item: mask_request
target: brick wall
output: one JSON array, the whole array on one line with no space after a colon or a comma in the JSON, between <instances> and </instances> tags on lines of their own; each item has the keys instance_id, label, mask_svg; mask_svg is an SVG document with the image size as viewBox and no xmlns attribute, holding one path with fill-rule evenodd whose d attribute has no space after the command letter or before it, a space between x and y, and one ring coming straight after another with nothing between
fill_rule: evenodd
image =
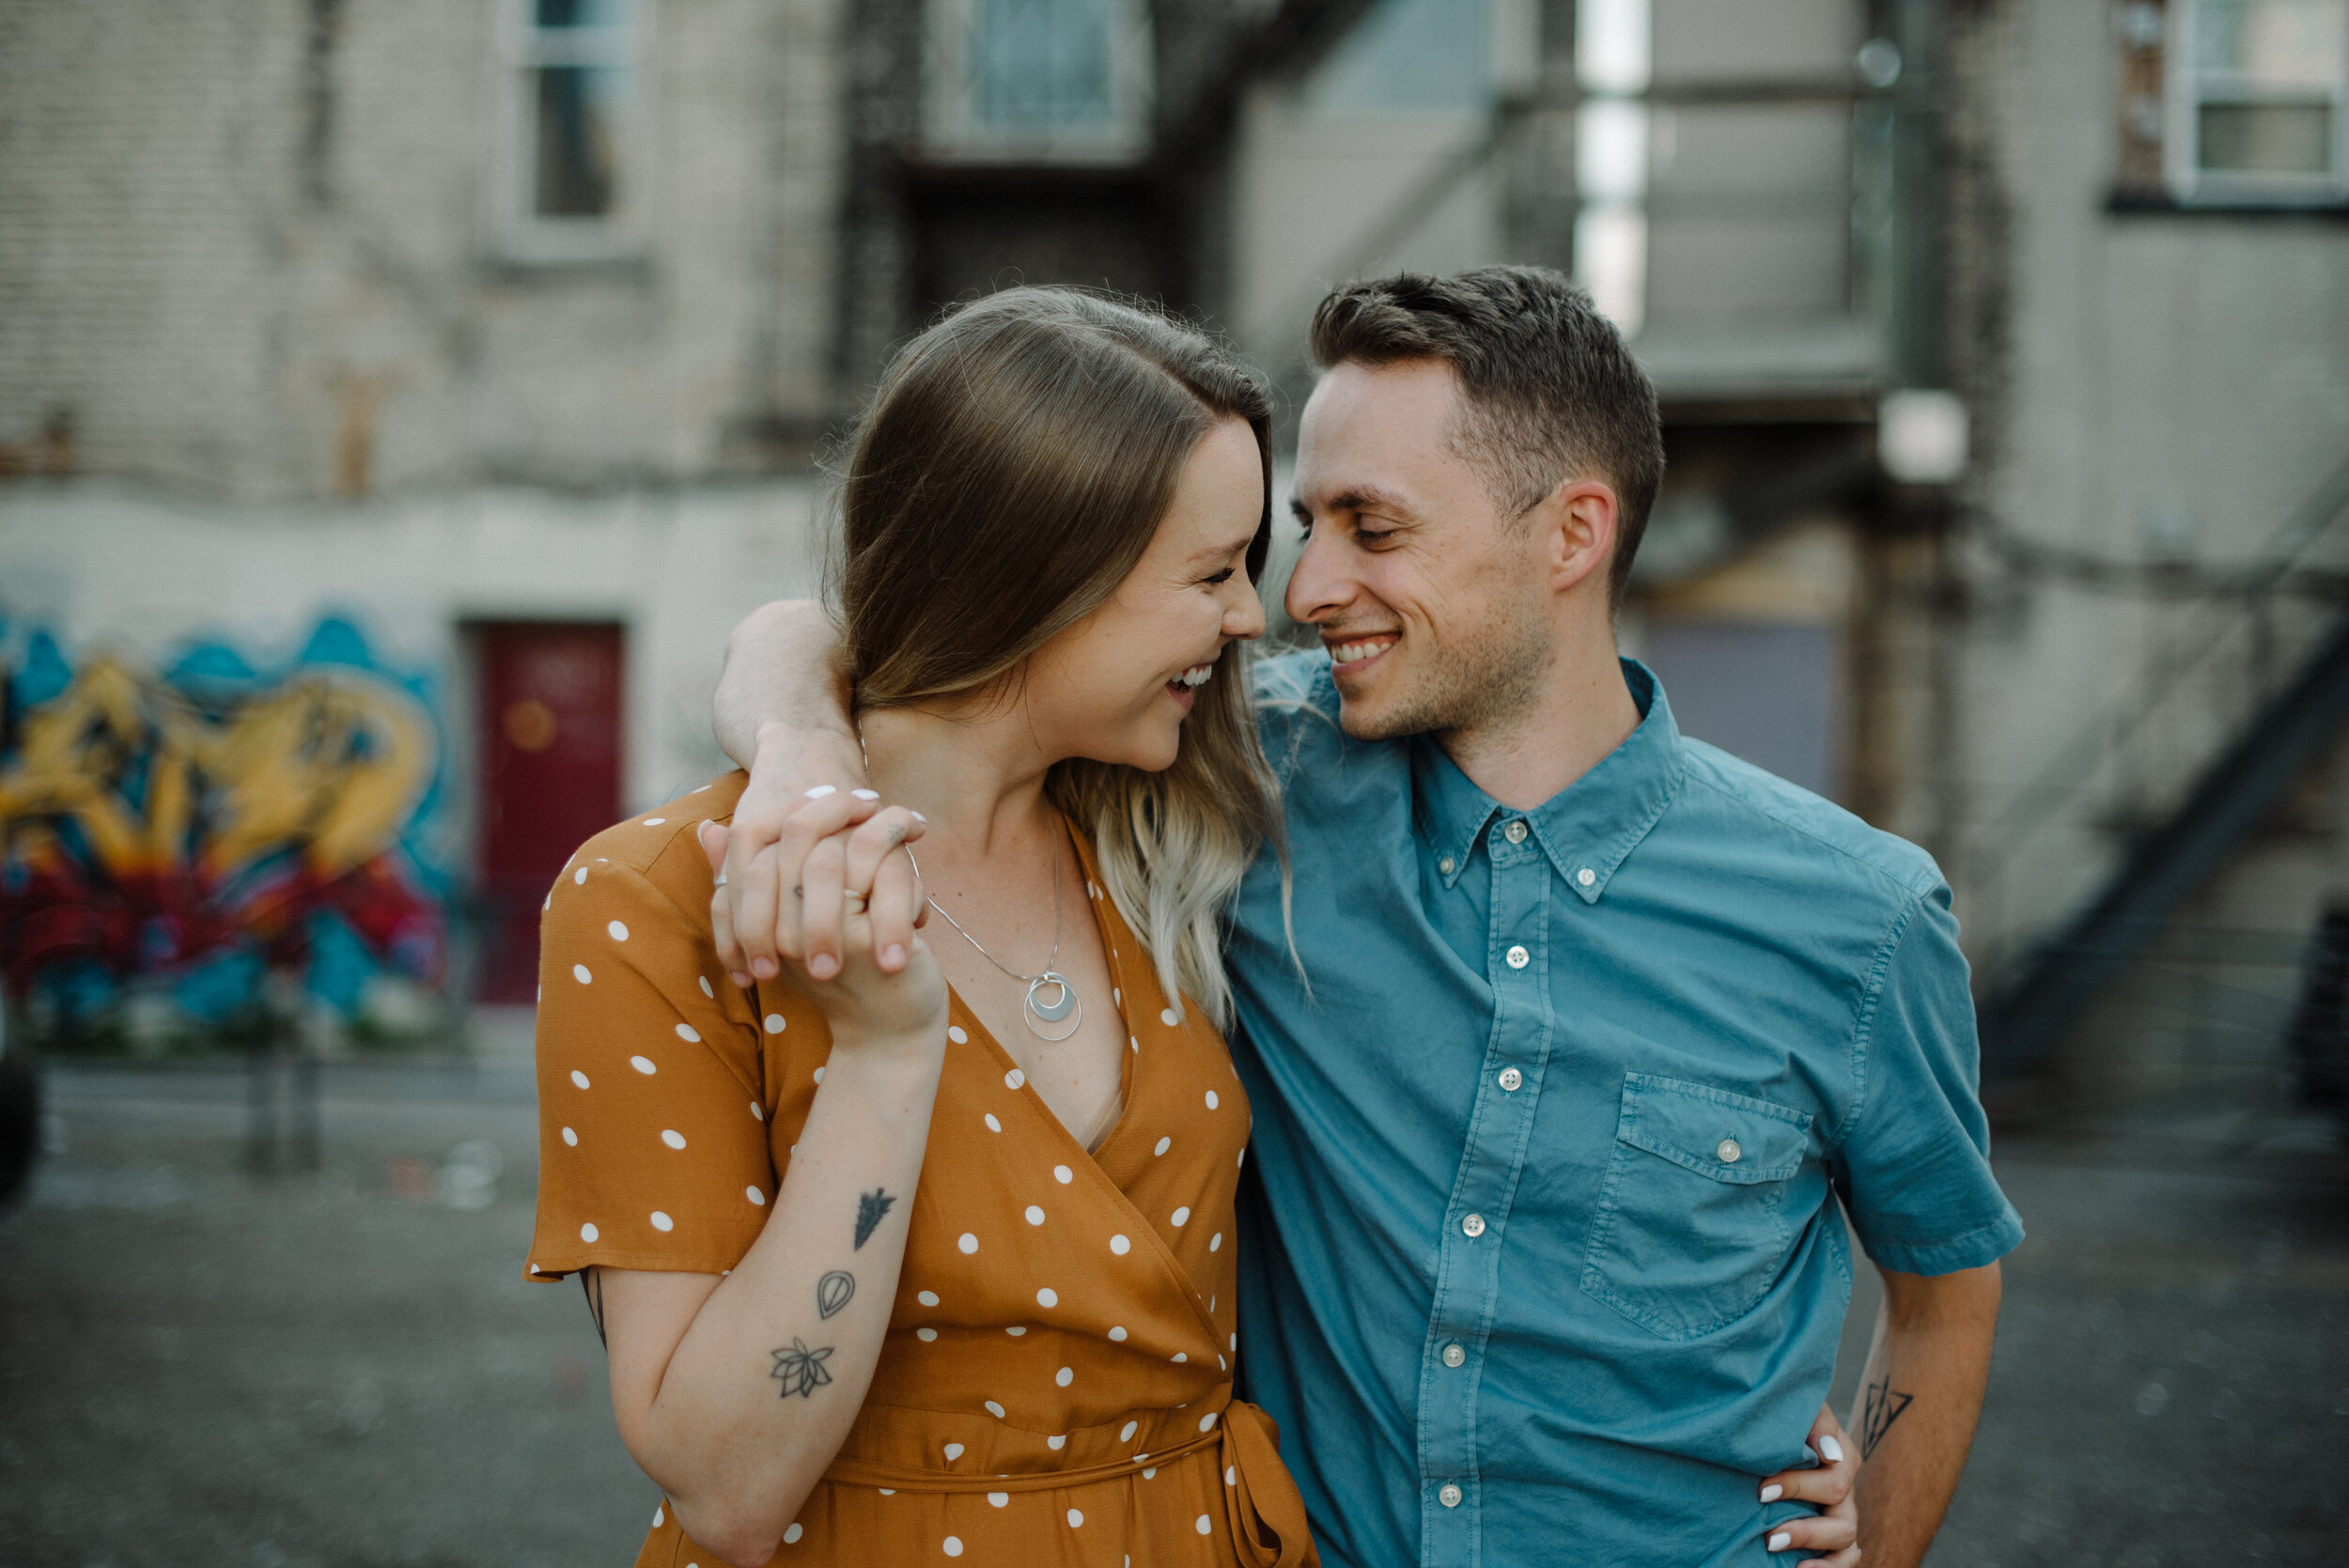
<instances>
[{"instance_id":1,"label":"brick wall","mask_svg":"<svg viewBox=\"0 0 2349 1568\"><path fill-rule=\"evenodd\" d=\"M227 493L289 497L500 478L578 485L703 475L776 461L772 431L814 429L830 410L836 138L835 0L647 0L647 241L634 258L586 265L519 265L502 257L484 218L495 126L491 29L499 0L111 0L100 7L0 0L0 469L58 467L69 432L74 468L186 484Z\"/></svg>"}]
</instances>

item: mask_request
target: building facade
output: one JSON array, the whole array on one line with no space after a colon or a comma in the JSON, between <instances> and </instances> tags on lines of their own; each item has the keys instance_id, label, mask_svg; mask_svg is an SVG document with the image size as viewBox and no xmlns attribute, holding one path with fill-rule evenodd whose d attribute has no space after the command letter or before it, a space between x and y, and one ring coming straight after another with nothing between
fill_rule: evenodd
<instances>
[{"instance_id":1,"label":"building facade","mask_svg":"<svg viewBox=\"0 0 2349 1568\"><path fill-rule=\"evenodd\" d=\"M1982 986L1992 1074L2103 1104L2277 1095L2309 932L2349 875L2349 810L2323 660L2341 613L2341 455L2349 449L2349 76L2340 0L253 0L70 8L0 0L0 600L14 695L4 769L11 862L73 871L10 941L13 990L171 1013L202 942L317 979L345 1017L407 994L522 996L530 880L565 833L649 803L716 770L704 706L729 625L754 603L821 582L823 452L892 347L946 303L1015 281L1090 284L1159 298L1228 332L1300 403L1303 320L1330 283L1382 271L1527 260L1571 270L1629 334L1663 395L1672 471L1642 553L1623 639L1662 672L1684 724L1927 846L1951 873ZM404 804L320 850L334 788L226 850L172 824L147 780L185 771L225 823L271 701L323 667L326 691L377 692L335 721L344 775ZM439 935L355 900L364 869L401 884ZM431 742L400 793L359 766L404 735ZM113 727L52 723L39 768L26 738L74 703L96 703ZM54 912L78 899L107 907L102 932Z\"/></svg>"}]
</instances>

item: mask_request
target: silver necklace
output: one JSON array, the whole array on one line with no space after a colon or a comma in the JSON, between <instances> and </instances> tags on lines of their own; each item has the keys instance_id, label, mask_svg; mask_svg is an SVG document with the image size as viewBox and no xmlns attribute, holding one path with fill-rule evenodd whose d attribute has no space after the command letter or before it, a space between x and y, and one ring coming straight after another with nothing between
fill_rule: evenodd
<instances>
[{"instance_id":1,"label":"silver necklace","mask_svg":"<svg viewBox=\"0 0 2349 1568\"><path fill-rule=\"evenodd\" d=\"M1054 850L1053 895L1055 908L1055 936L1046 970L1035 975L1021 974L995 957L932 897L925 900L988 961L1012 979L1028 985L1022 1007L1022 1021L1032 1033L1051 1044L1069 1039L1082 1023L1081 1003L1070 982L1055 969L1061 939L1061 917L1058 897L1060 852L1056 839ZM1049 1033L1038 1023L1056 1024L1068 1019L1066 1028L1058 1033ZM1056 987L1059 994L1048 1002L1040 995L1048 987ZM910 845L905 847L917 877L921 873Z\"/></svg>"},{"instance_id":2,"label":"silver necklace","mask_svg":"<svg viewBox=\"0 0 2349 1568\"><path fill-rule=\"evenodd\" d=\"M926 894L926 902L988 961L1010 978L1028 986L1022 1007L1022 1021L1032 1033L1050 1044L1069 1039L1082 1023L1081 1002L1068 979L1055 970L1062 933L1062 909L1058 899L1060 847L1058 835L1054 836L1053 865L1054 939L1046 969L1035 976L1019 973L995 957L941 906ZM1039 1023L1057 1025L1066 1019L1068 1026L1057 1034L1046 1032ZM903 846L918 878L922 874L910 844ZM1055 986L1059 994L1049 1002L1040 999L1041 991ZM868 774L870 766L860 727L859 740Z\"/></svg>"}]
</instances>

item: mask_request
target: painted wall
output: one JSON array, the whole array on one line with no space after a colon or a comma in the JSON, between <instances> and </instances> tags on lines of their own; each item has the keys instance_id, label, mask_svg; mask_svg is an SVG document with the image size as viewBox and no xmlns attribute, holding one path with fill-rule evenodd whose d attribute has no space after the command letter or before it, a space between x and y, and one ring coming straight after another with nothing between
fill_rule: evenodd
<instances>
[{"instance_id":1,"label":"painted wall","mask_svg":"<svg viewBox=\"0 0 2349 1568\"><path fill-rule=\"evenodd\" d=\"M301 967L311 994L341 1012L415 1025L431 987L464 980L467 904L475 861L476 714L468 626L490 620L612 621L625 633L624 807L632 813L727 769L709 735L709 699L735 621L769 598L814 595L821 582L820 491L807 480L617 492L591 498L525 489L470 490L344 506L243 506L175 498L104 481L0 489L0 603L13 706L0 769L0 814L9 820L8 961L20 984L47 963L19 931L36 910L86 904L99 933L80 938L88 998L164 992L171 1006L215 1006L211 990L183 990L205 955L241 954L240 975L272 954ZM296 952L321 909L350 929L325 939L326 967Z\"/></svg>"},{"instance_id":2,"label":"painted wall","mask_svg":"<svg viewBox=\"0 0 2349 1568\"><path fill-rule=\"evenodd\" d=\"M441 694L431 675L386 665L353 619L323 617L290 656L274 658L213 638L188 643L158 665L106 646L68 651L45 627L4 630L7 723L0 730L0 941L10 988L61 1022L104 1014L128 995L162 1000L196 1023L224 1024L257 1003L271 971L300 975L306 991L345 1014L362 1014L378 981L432 988L443 979L451 873L431 827L447 796Z\"/></svg>"}]
</instances>

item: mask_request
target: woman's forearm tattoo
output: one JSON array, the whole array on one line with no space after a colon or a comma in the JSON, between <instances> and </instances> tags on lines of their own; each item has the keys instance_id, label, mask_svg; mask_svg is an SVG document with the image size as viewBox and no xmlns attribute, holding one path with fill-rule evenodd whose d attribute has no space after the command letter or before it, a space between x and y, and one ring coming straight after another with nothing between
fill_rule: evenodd
<instances>
[{"instance_id":1,"label":"woman's forearm tattoo","mask_svg":"<svg viewBox=\"0 0 2349 1568\"><path fill-rule=\"evenodd\" d=\"M873 1192L860 1195L854 1233L854 1249L860 1250L895 1202L896 1198L877 1188Z\"/></svg>"},{"instance_id":2,"label":"woman's forearm tattoo","mask_svg":"<svg viewBox=\"0 0 2349 1568\"><path fill-rule=\"evenodd\" d=\"M854 1296L856 1287L854 1278L846 1271L834 1270L825 1274L818 1281L816 1293L820 1317L827 1320L845 1307Z\"/></svg>"},{"instance_id":3,"label":"woman's forearm tattoo","mask_svg":"<svg viewBox=\"0 0 2349 1568\"><path fill-rule=\"evenodd\" d=\"M773 1365L769 1375L781 1383L781 1397L786 1399L796 1393L804 1399L812 1396L815 1389L832 1381L832 1375L823 1364L832 1353L832 1347L811 1348L795 1335L790 1347L772 1350Z\"/></svg>"}]
</instances>

